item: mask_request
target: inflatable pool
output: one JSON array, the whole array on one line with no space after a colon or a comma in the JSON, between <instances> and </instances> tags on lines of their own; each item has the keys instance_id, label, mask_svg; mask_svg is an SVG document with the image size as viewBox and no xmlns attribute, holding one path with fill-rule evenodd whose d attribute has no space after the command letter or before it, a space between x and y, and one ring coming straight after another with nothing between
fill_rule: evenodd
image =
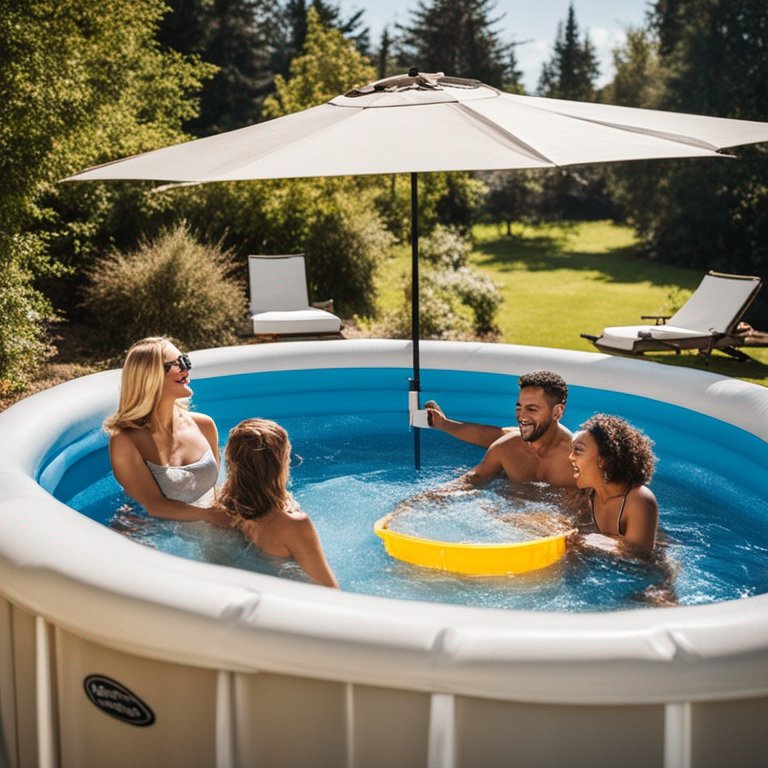
<instances>
[{"instance_id":1,"label":"inflatable pool","mask_svg":"<svg viewBox=\"0 0 768 768\"><path fill-rule=\"evenodd\" d=\"M417 602L344 592L177 557L134 543L57 501L52 493L68 468L105 445L100 421L116 407L119 372L111 371L69 382L24 400L0 415L0 764L14 766L275 766L646 765L681 766L764 765L768 759L768 737L758 725L768 713L768 594L704 606L572 614L491 609ZM755 515L765 517L768 503L768 389L703 372L596 354L503 345L425 342L421 346L423 392L446 407L461 400L462 371L490 375L486 417L493 421L518 374L545 367L559 372L572 387L599 394L600 410L609 411L615 393L634 395L646 418L656 418L685 458L729 478L767 502ZM288 417L303 413L401 412L407 431L410 342L347 340L249 346L193 352L195 391L204 403L248 401L257 386L265 403L273 396ZM292 376L290 372L309 370L318 376Z\"/></svg>"}]
</instances>

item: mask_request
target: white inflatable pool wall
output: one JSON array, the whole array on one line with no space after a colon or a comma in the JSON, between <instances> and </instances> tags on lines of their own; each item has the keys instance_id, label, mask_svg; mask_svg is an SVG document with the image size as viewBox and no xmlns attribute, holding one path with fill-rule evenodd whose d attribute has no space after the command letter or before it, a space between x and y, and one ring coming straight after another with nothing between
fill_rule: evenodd
<instances>
[{"instance_id":1,"label":"white inflatable pool wall","mask_svg":"<svg viewBox=\"0 0 768 768\"><path fill-rule=\"evenodd\" d=\"M664 766L668 768L768 764L768 635L768 594L716 605L591 614L528 613L409 602L347 593L179 558L133 543L53 499L35 480L54 444L63 447L96 427L116 405L119 372L112 371L72 381L26 399L0 415L0 765L75 768L111 766L403 766ZM519 374L541 368L557 369L570 384L619 391L673 403L729 422L768 443L768 389L702 372L589 353L499 345L422 342L421 367ZM195 379L254 371L356 367L409 368L410 342L348 340L251 346L194 352ZM155 723L144 728L107 715L87 699L83 680L98 674L124 687L154 713ZM403 416L407 414L407 390L403 384Z\"/></svg>"}]
</instances>

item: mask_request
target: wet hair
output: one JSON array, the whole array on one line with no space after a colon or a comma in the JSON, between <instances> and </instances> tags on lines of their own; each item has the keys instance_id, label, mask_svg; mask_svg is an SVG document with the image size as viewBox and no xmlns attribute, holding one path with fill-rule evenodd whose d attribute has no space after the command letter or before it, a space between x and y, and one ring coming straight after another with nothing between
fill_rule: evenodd
<instances>
[{"instance_id":1,"label":"wet hair","mask_svg":"<svg viewBox=\"0 0 768 768\"><path fill-rule=\"evenodd\" d=\"M520 390L530 387L537 387L542 389L551 406L559 404L565 406L568 395L568 388L566 382L560 375L550 371L540 370L519 376L518 385Z\"/></svg>"},{"instance_id":2,"label":"wet hair","mask_svg":"<svg viewBox=\"0 0 768 768\"><path fill-rule=\"evenodd\" d=\"M119 403L116 413L106 419L102 426L110 435L119 429L140 429L150 426L160 400L165 377L165 371L163 366L165 349L173 344L172 340L166 337L147 337L133 344L128 351L122 370ZM177 407L185 408L189 405L185 399L176 402Z\"/></svg>"},{"instance_id":3,"label":"wet hair","mask_svg":"<svg viewBox=\"0 0 768 768\"><path fill-rule=\"evenodd\" d=\"M649 483L653 475L657 459L653 452L653 441L643 432L619 417L597 413L580 426L596 441L599 457L603 460L605 476L608 482L627 482L634 486L645 485Z\"/></svg>"},{"instance_id":4,"label":"wet hair","mask_svg":"<svg viewBox=\"0 0 768 768\"><path fill-rule=\"evenodd\" d=\"M287 489L288 474L286 467L290 460L291 445L285 429L275 422L259 418L251 418L241 422L230 431L225 453L227 468L227 478L220 492L218 502L236 522L261 518L273 511L284 507L291 497Z\"/></svg>"}]
</instances>

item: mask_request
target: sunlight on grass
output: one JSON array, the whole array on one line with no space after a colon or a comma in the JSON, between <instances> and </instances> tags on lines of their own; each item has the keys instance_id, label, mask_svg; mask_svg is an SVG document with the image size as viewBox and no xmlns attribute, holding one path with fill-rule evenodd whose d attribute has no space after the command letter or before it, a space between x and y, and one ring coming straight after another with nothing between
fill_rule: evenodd
<instances>
[{"instance_id":1,"label":"sunlight on grass","mask_svg":"<svg viewBox=\"0 0 768 768\"><path fill-rule=\"evenodd\" d=\"M475 248L470 264L489 275L500 284L505 299L497 316L502 341L506 343L590 351L596 350L580 333L597 335L606 325L639 325L643 314L671 314L684 302L701 281L702 273L655 262L636 255L636 242L633 229L608 222L579 222L533 226L513 225L511 237L493 225L479 225L474 228ZM380 308L386 310L401 306L403 275L410 275L410 248L402 245L383 266L378 281ZM717 354L712 356L709 371L768 385L768 349L748 350L760 362L741 364ZM645 355L645 359L693 367L705 367L694 353Z\"/></svg>"}]
</instances>

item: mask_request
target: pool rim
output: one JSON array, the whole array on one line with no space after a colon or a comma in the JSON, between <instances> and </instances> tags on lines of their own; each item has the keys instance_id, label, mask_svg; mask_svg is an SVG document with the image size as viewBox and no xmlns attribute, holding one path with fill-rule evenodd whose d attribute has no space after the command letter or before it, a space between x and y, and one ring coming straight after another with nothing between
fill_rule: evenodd
<instances>
[{"instance_id":1,"label":"pool rim","mask_svg":"<svg viewBox=\"0 0 768 768\"><path fill-rule=\"evenodd\" d=\"M446 690L485 697L556 703L627 703L718 699L727 683L729 699L768 694L768 594L713 605L581 614L511 611L427 603L345 593L224 567L184 560L131 542L56 501L34 480L54 441L64 443L89 430L115 407L119 372L110 371L68 382L19 402L0 416L0 590L9 600L86 639L154 658L219 669L272 671L416 690ZM422 367L453 367L462 363L512 373L550 367L559 370L570 383L610 388L620 382L646 396L654 387L664 395L689 398L689 407L740 416L763 442L768 442L768 389L713 374L600 354L503 345L422 342ZM410 342L345 340L226 348L193 352L196 379L244 372L249 368L291 370L295 367L409 367ZM126 584L119 579L120 563L133 573L140 568L141 577ZM600 664L614 670L611 681L601 674L599 687L591 682ZM403 383L403 418L407 418L407 382Z\"/></svg>"}]
</instances>

